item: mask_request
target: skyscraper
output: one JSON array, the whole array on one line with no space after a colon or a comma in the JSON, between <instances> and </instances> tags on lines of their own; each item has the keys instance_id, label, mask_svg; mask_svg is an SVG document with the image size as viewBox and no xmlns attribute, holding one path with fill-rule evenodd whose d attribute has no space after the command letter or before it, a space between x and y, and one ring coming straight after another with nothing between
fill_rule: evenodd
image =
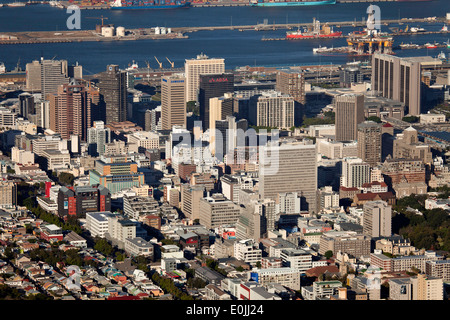
<instances>
[{"instance_id":1,"label":"skyscraper","mask_svg":"<svg viewBox=\"0 0 450 320\"><path fill-rule=\"evenodd\" d=\"M336 141L351 141L357 139L357 125L364 121L364 94L344 94L336 97L335 100L335 119Z\"/></svg>"},{"instance_id":2,"label":"skyscraper","mask_svg":"<svg viewBox=\"0 0 450 320\"><path fill-rule=\"evenodd\" d=\"M108 124L112 122L119 122L126 121L127 103L127 74L125 71L121 71L117 65L108 65L106 70L99 75L99 81L98 85L105 107L105 124Z\"/></svg>"},{"instance_id":3,"label":"skyscraper","mask_svg":"<svg viewBox=\"0 0 450 320\"><path fill-rule=\"evenodd\" d=\"M226 93L232 93L234 90L234 75L231 73L222 73L220 74L201 74L199 79L199 93L198 98L199 104L200 118L202 122L202 126L204 131L211 127L210 118L210 99L216 97L222 97Z\"/></svg>"},{"instance_id":4,"label":"skyscraper","mask_svg":"<svg viewBox=\"0 0 450 320\"><path fill-rule=\"evenodd\" d=\"M111 142L111 133L109 128L105 128L103 121L94 121L93 126L89 128L87 133L88 153L92 156L103 155L105 151L105 144Z\"/></svg>"},{"instance_id":5,"label":"skyscraper","mask_svg":"<svg viewBox=\"0 0 450 320\"><path fill-rule=\"evenodd\" d=\"M259 95L255 95L250 98L249 107L249 119L252 124L256 126L261 126L281 128L287 129L294 126L294 99L292 96L275 91L268 92L264 92Z\"/></svg>"},{"instance_id":6,"label":"skyscraper","mask_svg":"<svg viewBox=\"0 0 450 320\"><path fill-rule=\"evenodd\" d=\"M342 167L341 186L348 188L361 188L364 183L370 183L370 165L359 158L344 158L342 163Z\"/></svg>"},{"instance_id":7,"label":"skyscraper","mask_svg":"<svg viewBox=\"0 0 450 320\"><path fill-rule=\"evenodd\" d=\"M275 89L280 92L291 95L294 99L294 108L295 120L294 118L295 125L299 125L301 123L304 112L303 113L303 108L305 104L306 100L305 87L305 82L303 72L300 70L295 70L287 69L285 70L281 70L277 73L276 78L276 85Z\"/></svg>"},{"instance_id":8,"label":"skyscraper","mask_svg":"<svg viewBox=\"0 0 450 320\"><path fill-rule=\"evenodd\" d=\"M69 82L67 60L41 60L41 91L43 99L47 99L48 94L56 93L59 86Z\"/></svg>"},{"instance_id":9,"label":"skyscraper","mask_svg":"<svg viewBox=\"0 0 450 320\"><path fill-rule=\"evenodd\" d=\"M196 59L189 59L185 60L185 66L186 88L186 102L198 100L198 92L200 76L202 74L219 74L224 73L225 69L225 63L223 58L210 58L203 54L198 55Z\"/></svg>"},{"instance_id":10,"label":"skyscraper","mask_svg":"<svg viewBox=\"0 0 450 320\"><path fill-rule=\"evenodd\" d=\"M433 58L429 56L419 57L398 57L386 54L375 53L372 57L372 89L384 97L402 102L408 109L408 114L413 115L419 115L421 112L421 91L422 87L421 80L422 67L428 65L442 64L441 60Z\"/></svg>"},{"instance_id":11,"label":"skyscraper","mask_svg":"<svg viewBox=\"0 0 450 320\"><path fill-rule=\"evenodd\" d=\"M171 130L174 125L180 126L186 129L186 101L185 97L186 83L185 78L183 74L173 74L169 76L163 76L161 79L161 110L162 130Z\"/></svg>"},{"instance_id":12,"label":"skyscraper","mask_svg":"<svg viewBox=\"0 0 450 320\"><path fill-rule=\"evenodd\" d=\"M392 233L391 227L392 223L392 207L384 201L379 200L377 201L370 201L365 203L363 209L363 233L372 237L390 237Z\"/></svg>"},{"instance_id":13,"label":"skyscraper","mask_svg":"<svg viewBox=\"0 0 450 320\"><path fill-rule=\"evenodd\" d=\"M382 151L381 147L382 135L382 125L376 123L372 121L365 121L365 122L358 124L358 134L357 138L358 142L358 157L372 166L378 165L377 163L381 162L381 157Z\"/></svg>"},{"instance_id":14,"label":"skyscraper","mask_svg":"<svg viewBox=\"0 0 450 320\"><path fill-rule=\"evenodd\" d=\"M301 210L308 210L311 212L316 212L317 182L317 161L316 146L311 144L304 144L298 143L283 143L278 146L272 146L262 147L260 153L260 161L259 172L260 182L259 191L261 199L267 198L277 201L279 193L284 193L297 192L304 202L304 206Z\"/></svg>"},{"instance_id":15,"label":"skyscraper","mask_svg":"<svg viewBox=\"0 0 450 320\"><path fill-rule=\"evenodd\" d=\"M62 139L69 139L71 135L78 135L85 142L87 138L87 130L91 124L91 100L90 91L88 91L84 85L79 84L76 80L72 79L70 83L61 85L57 88L57 93L48 95L50 102L50 129L61 134Z\"/></svg>"}]
</instances>

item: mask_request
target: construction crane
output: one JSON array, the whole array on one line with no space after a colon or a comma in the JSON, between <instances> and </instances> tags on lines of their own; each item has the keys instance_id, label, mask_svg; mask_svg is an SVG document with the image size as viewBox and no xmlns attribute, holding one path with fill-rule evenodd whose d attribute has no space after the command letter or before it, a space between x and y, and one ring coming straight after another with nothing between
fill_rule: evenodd
<instances>
[{"instance_id":1,"label":"construction crane","mask_svg":"<svg viewBox=\"0 0 450 320\"><path fill-rule=\"evenodd\" d=\"M159 65L159 68L162 69L163 67L162 68L162 63L158 60L156 56L154 56L154 57Z\"/></svg>"},{"instance_id":2,"label":"construction crane","mask_svg":"<svg viewBox=\"0 0 450 320\"><path fill-rule=\"evenodd\" d=\"M170 61L168 57L166 57L166 58L171 65L171 68L174 68L174 62Z\"/></svg>"},{"instance_id":3,"label":"construction crane","mask_svg":"<svg viewBox=\"0 0 450 320\"><path fill-rule=\"evenodd\" d=\"M92 19L101 19L102 21L101 27L102 26L104 26L104 20L105 20L109 19L107 17L103 17L103 15L100 16L102 17L87 17L89 20L89 18Z\"/></svg>"}]
</instances>

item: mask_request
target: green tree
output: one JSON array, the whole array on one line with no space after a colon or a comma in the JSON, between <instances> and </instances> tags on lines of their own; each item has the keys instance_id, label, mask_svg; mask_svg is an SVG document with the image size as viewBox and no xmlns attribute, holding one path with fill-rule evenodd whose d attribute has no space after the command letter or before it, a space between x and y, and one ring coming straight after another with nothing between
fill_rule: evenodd
<instances>
[{"instance_id":1,"label":"green tree","mask_svg":"<svg viewBox=\"0 0 450 320\"><path fill-rule=\"evenodd\" d=\"M324 255L327 259L329 259L333 256L333 252L330 250L329 250L325 252Z\"/></svg>"},{"instance_id":2,"label":"green tree","mask_svg":"<svg viewBox=\"0 0 450 320\"><path fill-rule=\"evenodd\" d=\"M380 118L376 116L371 116L367 118L368 121L372 121L377 123L381 123L382 122Z\"/></svg>"}]
</instances>

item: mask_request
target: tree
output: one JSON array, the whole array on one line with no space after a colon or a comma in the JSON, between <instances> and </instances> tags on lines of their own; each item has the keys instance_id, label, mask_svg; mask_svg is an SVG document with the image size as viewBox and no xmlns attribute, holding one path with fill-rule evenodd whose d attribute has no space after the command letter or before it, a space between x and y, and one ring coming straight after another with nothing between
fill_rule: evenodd
<instances>
[{"instance_id":1,"label":"tree","mask_svg":"<svg viewBox=\"0 0 450 320\"><path fill-rule=\"evenodd\" d=\"M419 121L419 117L415 116L406 116L402 118L402 121L410 123L415 123Z\"/></svg>"},{"instance_id":2,"label":"tree","mask_svg":"<svg viewBox=\"0 0 450 320\"><path fill-rule=\"evenodd\" d=\"M73 185L73 182L75 178L71 173L63 172L61 172L58 178L59 182L64 185Z\"/></svg>"},{"instance_id":3,"label":"tree","mask_svg":"<svg viewBox=\"0 0 450 320\"><path fill-rule=\"evenodd\" d=\"M330 250L329 250L325 252L324 256L328 259L329 259L333 256L333 252Z\"/></svg>"},{"instance_id":4,"label":"tree","mask_svg":"<svg viewBox=\"0 0 450 320\"><path fill-rule=\"evenodd\" d=\"M377 123L381 123L382 122L380 118L376 116L371 116L367 118L368 121L372 121Z\"/></svg>"}]
</instances>

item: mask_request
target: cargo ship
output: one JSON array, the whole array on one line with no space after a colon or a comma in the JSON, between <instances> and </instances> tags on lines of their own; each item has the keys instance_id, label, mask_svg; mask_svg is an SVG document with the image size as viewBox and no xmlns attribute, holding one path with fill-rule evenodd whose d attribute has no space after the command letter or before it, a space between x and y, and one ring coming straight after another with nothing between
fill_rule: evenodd
<instances>
[{"instance_id":1,"label":"cargo ship","mask_svg":"<svg viewBox=\"0 0 450 320\"><path fill-rule=\"evenodd\" d=\"M336 32L330 27L326 24L321 29L320 25L320 21L314 18L313 23L313 30L307 30L303 32L299 29L296 31L286 32L286 39L306 39L327 38L336 38L342 36L342 32L340 31Z\"/></svg>"},{"instance_id":2,"label":"cargo ship","mask_svg":"<svg viewBox=\"0 0 450 320\"><path fill-rule=\"evenodd\" d=\"M336 0L285 0L281 1L273 0L250 0L250 5L253 6L264 7L285 6L304 6L323 5L336 4Z\"/></svg>"},{"instance_id":3,"label":"cargo ship","mask_svg":"<svg viewBox=\"0 0 450 320\"><path fill-rule=\"evenodd\" d=\"M110 6L111 9L121 10L126 9L167 9L184 8L189 6L190 2L186 0L115 0Z\"/></svg>"}]
</instances>

